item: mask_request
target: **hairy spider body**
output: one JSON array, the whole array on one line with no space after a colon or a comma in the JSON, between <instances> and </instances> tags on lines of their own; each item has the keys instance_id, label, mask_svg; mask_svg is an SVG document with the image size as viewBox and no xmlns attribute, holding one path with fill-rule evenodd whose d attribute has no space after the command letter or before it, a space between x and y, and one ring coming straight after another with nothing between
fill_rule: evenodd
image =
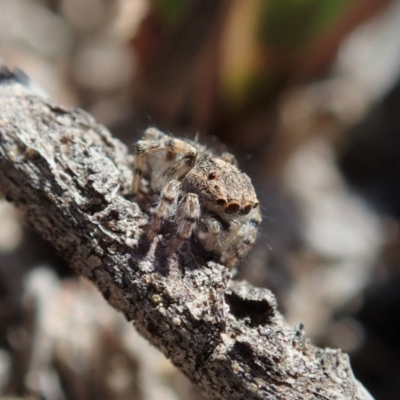
<instances>
[{"instance_id":1,"label":"hairy spider body","mask_svg":"<svg viewBox=\"0 0 400 400\"><path fill-rule=\"evenodd\" d=\"M160 194L160 199L150 222L147 234L150 241L158 234L164 220L173 215L176 224L177 234L168 247L169 254L176 251L193 233L205 250L218 254L223 262L231 267L244 257L254 243L257 236L257 228L261 221L258 201L250 178L238 169L236 160L229 152L218 156L199 143L173 138L153 128L149 128L145 133L143 139L136 143L135 148L133 191L138 194L142 175L149 176L151 189Z\"/></svg>"}]
</instances>

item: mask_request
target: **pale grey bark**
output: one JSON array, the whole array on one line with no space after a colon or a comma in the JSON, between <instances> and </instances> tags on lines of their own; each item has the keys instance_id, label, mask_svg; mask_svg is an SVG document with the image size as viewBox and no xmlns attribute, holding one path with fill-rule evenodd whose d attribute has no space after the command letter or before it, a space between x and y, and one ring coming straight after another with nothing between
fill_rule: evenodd
<instances>
[{"instance_id":1,"label":"pale grey bark","mask_svg":"<svg viewBox=\"0 0 400 400\"><path fill-rule=\"evenodd\" d=\"M83 111L67 109L37 95L25 85L19 83L14 75L2 71L0 81L0 189L6 199L14 203L38 232L51 243L77 273L86 277L96 285L110 304L132 321L138 331L157 347L196 384L214 399L372 399L353 375L347 355L338 350L316 348L308 341L301 327L294 329L287 326L278 311L274 295L267 289L254 288L243 282L230 283L230 273L225 267L204 258L188 244L177 254L168 259L163 256L163 246L168 246L168 237L158 238L149 247L140 239L147 219L129 193L132 178L131 157L126 147Z\"/></svg>"}]
</instances>

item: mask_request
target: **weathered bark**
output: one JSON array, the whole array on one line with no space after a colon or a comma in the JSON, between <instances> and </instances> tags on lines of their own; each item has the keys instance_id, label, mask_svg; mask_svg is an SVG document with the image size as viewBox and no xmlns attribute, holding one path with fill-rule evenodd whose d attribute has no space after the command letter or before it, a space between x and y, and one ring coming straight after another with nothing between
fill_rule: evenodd
<instances>
[{"instance_id":1,"label":"weathered bark","mask_svg":"<svg viewBox=\"0 0 400 400\"><path fill-rule=\"evenodd\" d=\"M147 339L157 347L196 384L214 399L372 399L353 376L348 357L339 350L317 348L306 339L301 328L293 329L287 326L278 312L274 296L269 290L255 288L243 282L230 282L230 272L223 266L205 259L188 244L177 254L169 258L163 257L163 246L168 245L168 237L159 237L148 247L140 238L148 217L131 198L130 189L132 177L131 158L126 147L83 111L67 109L37 95L4 70L0 74L0 189L5 197L20 209L35 229L55 247L77 273L90 279L99 289L110 304L123 313Z\"/></svg>"}]
</instances>

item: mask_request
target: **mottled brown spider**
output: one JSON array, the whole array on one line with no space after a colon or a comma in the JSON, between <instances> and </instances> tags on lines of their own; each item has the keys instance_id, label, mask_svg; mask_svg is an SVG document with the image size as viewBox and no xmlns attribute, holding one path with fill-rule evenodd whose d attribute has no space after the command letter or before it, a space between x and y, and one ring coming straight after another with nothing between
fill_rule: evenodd
<instances>
[{"instance_id":1,"label":"mottled brown spider","mask_svg":"<svg viewBox=\"0 0 400 400\"><path fill-rule=\"evenodd\" d=\"M176 234L168 245L169 254L175 251L194 234L205 250L219 255L221 261L230 267L234 265L244 257L256 240L258 226L261 220L258 200L250 178L238 169L235 157L227 152L218 156L201 144L192 141L173 138L154 128L148 128L142 139L135 144L133 192L138 193L140 189L142 176L148 176L152 190L156 193L160 193L159 201L152 216L146 236L151 242L160 231L163 221L172 216L176 225Z\"/></svg>"}]
</instances>

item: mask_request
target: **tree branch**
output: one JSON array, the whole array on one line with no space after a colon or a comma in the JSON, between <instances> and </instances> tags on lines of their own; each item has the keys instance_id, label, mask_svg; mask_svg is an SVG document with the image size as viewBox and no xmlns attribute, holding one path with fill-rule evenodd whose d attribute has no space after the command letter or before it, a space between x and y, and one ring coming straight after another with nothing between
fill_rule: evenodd
<instances>
[{"instance_id":1,"label":"tree branch","mask_svg":"<svg viewBox=\"0 0 400 400\"><path fill-rule=\"evenodd\" d=\"M131 159L126 147L82 110L69 110L37 95L15 75L3 70L0 74L0 189L6 198L17 206L36 230L54 246L76 272L92 281L114 307L124 313L142 335L158 348L196 384L213 399L372 399L353 376L347 355L338 350L316 348L305 337L302 328L290 329L277 310L275 298L269 290L255 288L243 282L230 282L230 271L215 262L205 260L187 245L177 254L165 259L162 249L169 241L158 236L149 248L144 248L140 239L148 217L131 198L130 187L132 178Z\"/></svg>"}]
</instances>

